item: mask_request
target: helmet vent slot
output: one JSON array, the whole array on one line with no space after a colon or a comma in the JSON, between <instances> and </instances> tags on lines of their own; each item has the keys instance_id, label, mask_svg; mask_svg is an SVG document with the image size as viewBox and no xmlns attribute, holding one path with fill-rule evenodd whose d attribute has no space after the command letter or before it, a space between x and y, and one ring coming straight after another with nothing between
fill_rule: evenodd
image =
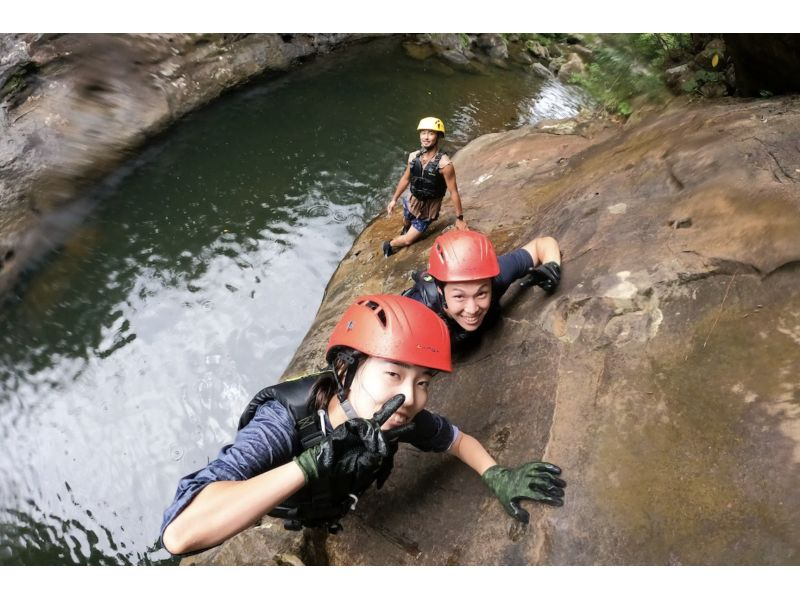
<instances>
[{"instance_id":1,"label":"helmet vent slot","mask_svg":"<svg viewBox=\"0 0 800 598\"><path fill-rule=\"evenodd\" d=\"M365 305L369 308L376 312L375 314L381 322L384 327L388 326L387 325L387 318L384 309L377 303L372 301L368 301Z\"/></svg>"},{"instance_id":2,"label":"helmet vent slot","mask_svg":"<svg viewBox=\"0 0 800 598\"><path fill-rule=\"evenodd\" d=\"M445 259L444 252L442 248L441 244L437 243L435 247L437 253L439 258L442 263L445 263Z\"/></svg>"}]
</instances>

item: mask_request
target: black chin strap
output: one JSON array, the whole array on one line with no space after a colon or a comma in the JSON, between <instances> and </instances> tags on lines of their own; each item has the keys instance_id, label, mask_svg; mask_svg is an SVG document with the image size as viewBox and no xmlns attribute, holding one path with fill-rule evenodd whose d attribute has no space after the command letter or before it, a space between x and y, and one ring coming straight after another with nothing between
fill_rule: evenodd
<instances>
[{"instance_id":1,"label":"black chin strap","mask_svg":"<svg viewBox=\"0 0 800 598\"><path fill-rule=\"evenodd\" d=\"M439 280L434 279L436 283L437 288L439 291L443 308L446 309L448 307L445 295L445 282L437 281Z\"/></svg>"},{"instance_id":2,"label":"black chin strap","mask_svg":"<svg viewBox=\"0 0 800 598\"><path fill-rule=\"evenodd\" d=\"M344 383L343 385L334 367L331 368L332 373L337 387L337 394L340 404L348 419L353 419L359 417L346 397L349 389L353 381L357 368L357 364L356 360L352 355L342 354L341 357L347 364Z\"/></svg>"}]
</instances>

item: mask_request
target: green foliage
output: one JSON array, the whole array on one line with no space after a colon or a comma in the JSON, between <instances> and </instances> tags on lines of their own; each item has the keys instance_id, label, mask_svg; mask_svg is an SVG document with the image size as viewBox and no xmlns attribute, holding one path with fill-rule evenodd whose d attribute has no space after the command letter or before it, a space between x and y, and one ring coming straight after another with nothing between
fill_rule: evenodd
<instances>
[{"instance_id":1,"label":"green foliage","mask_svg":"<svg viewBox=\"0 0 800 598\"><path fill-rule=\"evenodd\" d=\"M14 93L21 89L24 85L24 77L16 73L8 78L5 83L0 90L0 98Z\"/></svg>"},{"instance_id":2,"label":"green foliage","mask_svg":"<svg viewBox=\"0 0 800 598\"><path fill-rule=\"evenodd\" d=\"M686 93L692 93L698 90L699 86L696 79L692 78L684 82L681 86L681 90Z\"/></svg>"},{"instance_id":3,"label":"green foliage","mask_svg":"<svg viewBox=\"0 0 800 598\"><path fill-rule=\"evenodd\" d=\"M673 59L680 55L691 53L693 44L690 34L680 33L644 33L640 34L631 34L628 41L636 52L653 67L658 69L663 68Z\"/></svg>"},{"instance_id":4,"label":"green foliage","mask_svg":"<svg viewBox=\"0 0 800 598\"><path fill-rule=\"evenodd\" d=\"M724 74L720 72L709 71L705 70L698 70L695 75L695 79L700 83L711 82L723 82L725 78Z\"/></svg>"},{"instance_id":5,"label":"green foliage","mask_svg":"<svg viewBox=\"0 0 800 598\"><path fill-rule=\"evenodd\" d=\"M683 84L680 88L686 93L692 93L697 91L706 83L716 83L725 81L725 74L718 72L703 70L699 70L695 72L694 76Z\"/></svg>"},{"instance_id":6,"label":"green foliage","mask_svg":"<svg viewBox=\"0 0 800 598\"><path fill-rule=\"evenodd\" d=\"M642 97L650 101L655 101L666 95L666 87L660 75L666 65L678 54L686 51L692 42L688 34L622 34L601 36L601 42L593 50L593 58L583 75L574 75L570 81L584 87L606 111L627 116L631 114L633 99Z\"/></svg>"},{"instance_id":7,"label":"green foliage","mask_svg":"<svg viewBox=\"0 0 800 598\"><path fill-rule=\"evenodd\" d=\"M460 40L461 44L464 48L468 48L471 44L471 40L469 36L465 33L459 33Z\"/></svg>"},{"instance_id":8,"label":"green foliage","mask_svg":"<svg viewBox=\"0 0 800 598\"><path fill-rule=\"evenodd\" d=\"M32 62L20 64L14 67L12 72L8 74L7 78L0 88L0 99L8 98L21 95L25 95L24 93L29 84L31 77L35 75L38 71L38 66Z\"/></svg>"}]
</instances>

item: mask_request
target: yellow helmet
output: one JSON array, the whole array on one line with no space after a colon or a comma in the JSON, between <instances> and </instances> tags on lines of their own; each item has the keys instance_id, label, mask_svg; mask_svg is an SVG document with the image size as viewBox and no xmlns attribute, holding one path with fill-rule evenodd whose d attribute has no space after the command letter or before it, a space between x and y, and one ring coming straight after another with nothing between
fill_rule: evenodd
<instances>
[{"instance_id":1,"label":"yellow helmet","mask_svg":"<svg viewBox=\"0 0 800 598\"><path fill-rule=\"evenodd\" d=\"M417 130L432 130L441 133L443 136L445 133L445 128L442 120L435 117L427 117L420 120Z\"/></svg>"}]
</instances>

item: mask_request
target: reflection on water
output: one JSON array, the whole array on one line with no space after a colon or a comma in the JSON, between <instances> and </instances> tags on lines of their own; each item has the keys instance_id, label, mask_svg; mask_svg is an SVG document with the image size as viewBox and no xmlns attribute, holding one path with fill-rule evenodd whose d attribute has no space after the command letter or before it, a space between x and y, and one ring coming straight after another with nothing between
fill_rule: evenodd
<instances>
[{"instance_id":1,"label":"reflection on water","mask_svg":"<svg viewBox=\"0 0 800 598\"><path fill-rule=\"evenodd\" d=\"M101 203L75 235L26 281L17 299L0 312L0 432L5 450L0 455L0 563L147 563L164 561L169 555L156 546L161 517L181 476L203 466L233 434L240 411L255 391L276 381L312 321L330 275L366 222L385 206L404 167L404 156L418 143L414 127L422 115L439 114L448 125L447 148L451 152L478 135L555 113L572 100L562 88L557 102L535 77L516 71L496 71L488 75L442 74L437 65L407 59L393 40L384 40L317 60L297 71L241 91L190 117L144 153L121 181L102 192Z\"/></svg>"},{"instance_id":2,"label":"reflection on water","mask_svg":"<svg viewBox=\"0 0 800 598\"><path fill-rule=\"evenodd\" d=\"M518 125L530 124L547 119L565 119L577 116L581 109L586 106L589 101L588 95L581 89L575 86L562 84L557 78L547 82L537 94L529 100L522 103Z\"/></svg>"}]
</instances>

